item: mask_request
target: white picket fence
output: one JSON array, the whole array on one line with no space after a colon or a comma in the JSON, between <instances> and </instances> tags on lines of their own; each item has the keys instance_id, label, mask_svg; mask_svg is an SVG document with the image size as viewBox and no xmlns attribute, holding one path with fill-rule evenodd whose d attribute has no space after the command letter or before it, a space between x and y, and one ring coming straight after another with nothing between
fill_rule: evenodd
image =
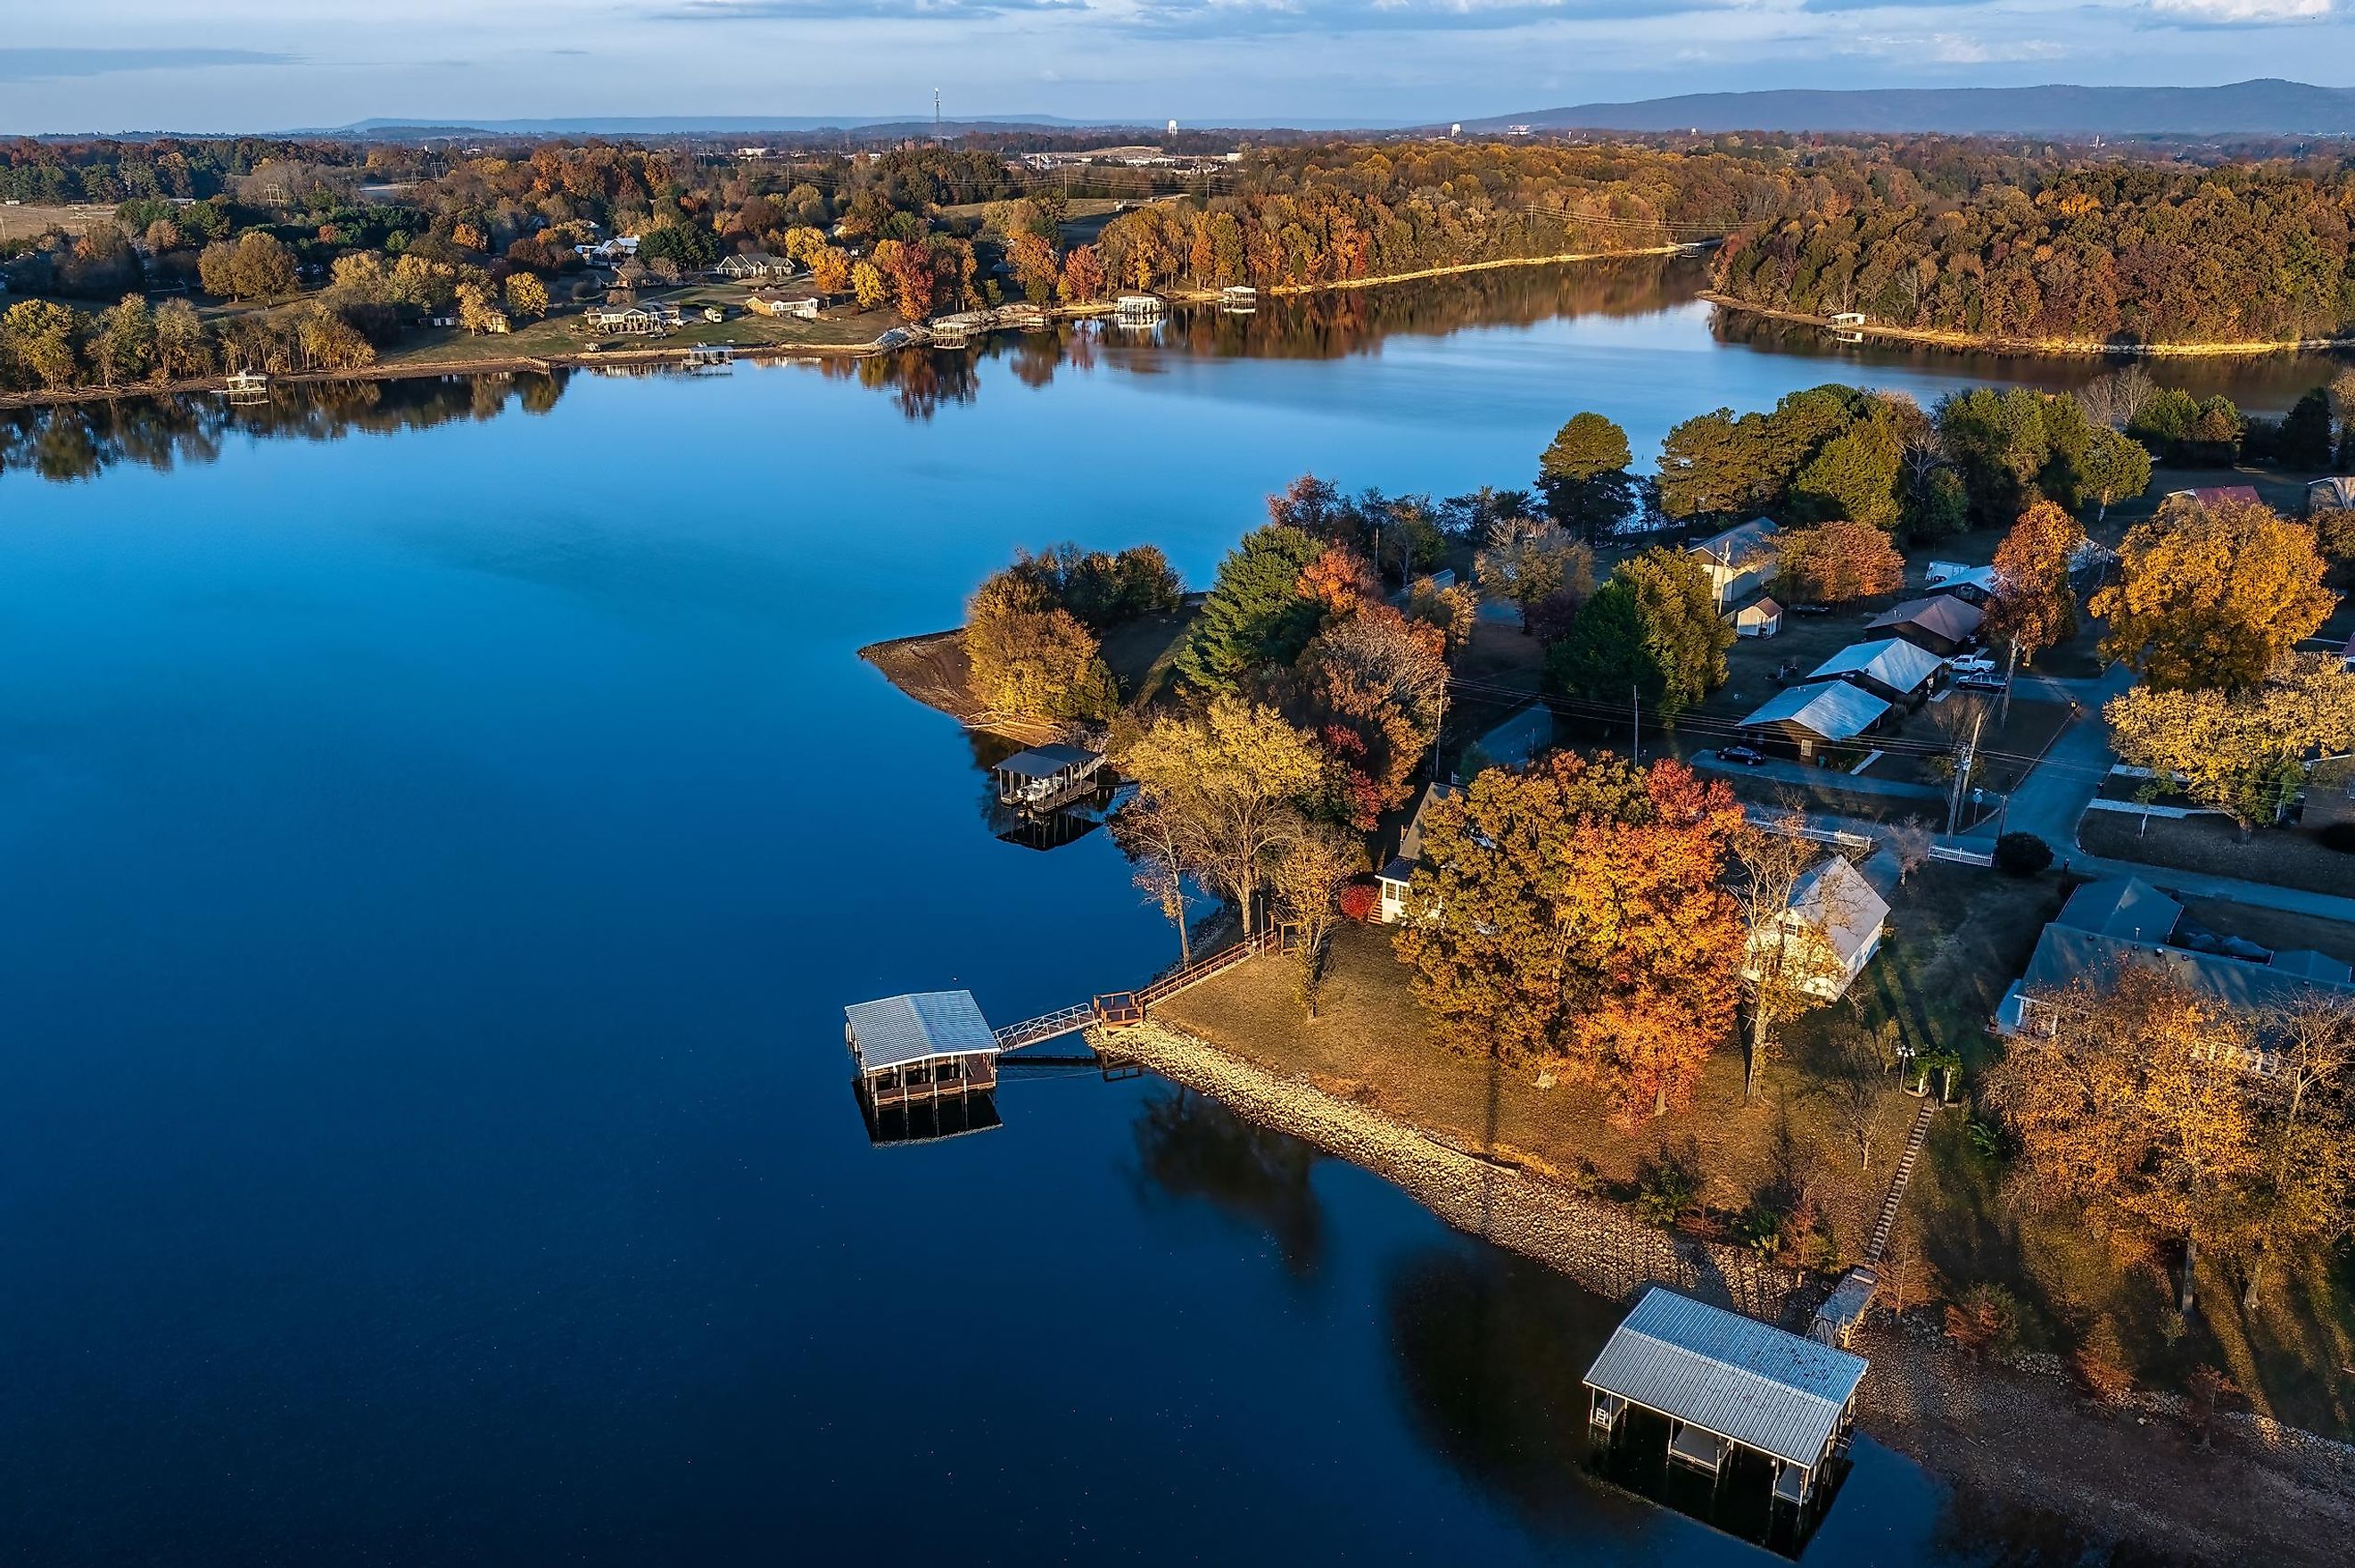
<instances>
[{"instance_id":1,"label":"white picket fence","mask_svg":"<svg viewBox=\"0 0 2355 1568\"><path fill-rule=\"evenodd\" d=\"M1956 846L1934 844L1928 850L1929 858L1934 860L1987 868L1993 866L1993 853L1968 849Z\"/></svg>"}]
</instances>

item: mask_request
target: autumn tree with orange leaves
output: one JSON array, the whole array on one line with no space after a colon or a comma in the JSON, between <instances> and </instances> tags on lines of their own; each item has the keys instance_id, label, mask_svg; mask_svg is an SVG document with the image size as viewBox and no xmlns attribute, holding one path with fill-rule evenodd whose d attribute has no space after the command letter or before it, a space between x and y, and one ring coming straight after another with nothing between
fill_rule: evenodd
<instances>
[{"instance_id":1,"label":"autumn tree with orange leaves","mask_svg":"<svg viewBox=\"0 0 2355 1568\"><path fill-rule=\"evenodd\" d=\"M1435 803L1423 818L1424 856L1395 945L1437 1035L1455 1049L1511 1064L1542 1063L1598 1083L1624 1127L1689 1104L1709 1053L1732 1026L1743 936L1732 901L1721 886L1729 840L1742 820L1729 788L1668 761L1644 770L1606 753L1591 760L1565 753L1524 771L1487 769L1454 799Z\"/></svg>"},{"instance_id":2,"label":"autumn tree with orange leaves","mask_svg":"<svg viewBox=\"0 0 2355 1568\"><path fill-rule=\"evenodd\" d=\"M1837 518L1814 527L1788 531L1780 540L1778 586L1796 602L1828 604L1899 592L1903 583L1904 560L1890 539L1888 530L1873 524Z\"/></svg>"},{"instance_id":3,"label":"autumn tree with orange leaves","mask_svg":"<svg viewBox=\"0 0 2355 1568\"><path fill-rule=\"evenodd\" d=\"M2011 644L2018 656L2032 665L2035 653L2067 640L2077 632L2077 600L2071 575L2072 560L2087 538L2078 520L2052 501L2040 500L2027 508L1999 543L1993 558L1998 581L1987 607L1985 624L1989 640Z\"/></svg>"}]
</instances>

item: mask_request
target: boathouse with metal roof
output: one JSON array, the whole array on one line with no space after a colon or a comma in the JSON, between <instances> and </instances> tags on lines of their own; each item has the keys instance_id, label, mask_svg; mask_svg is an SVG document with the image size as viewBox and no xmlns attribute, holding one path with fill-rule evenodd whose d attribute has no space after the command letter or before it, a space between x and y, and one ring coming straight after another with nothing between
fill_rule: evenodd
<instances>
[{"instance_id":1,"label":"boathouse with metal roof","mask_svg":"<svg viewBox=\"0 0 2355 1568\"><path fill-rule=\"evenodd\" d=\"M868 1103L875 1107L989 1092L996 1086L996 1060L1002 1047L968 990L907 994L847 1007L846 1041Z\"/></svg>"},{"instance_id":2,"label":"boathouse with metal roof","mask_svg":"<svg viewBox=\"0 0 2355 1568\"><path fill-rule=\"evenodd\" d=\"M1592 1427L1600 1439L1614 1438L1628 1410L1642 1409L1668 1420L1669 1461L1720 1478L1738 1449L1759 1455L1771 1461L1774 1498L1805 1506L1828 1465L1846 1453L1857 1392L1868 1365L1865 1359L1654 1285L1613 1334L1586 1375Z\"/></svg>"}]
</instances>

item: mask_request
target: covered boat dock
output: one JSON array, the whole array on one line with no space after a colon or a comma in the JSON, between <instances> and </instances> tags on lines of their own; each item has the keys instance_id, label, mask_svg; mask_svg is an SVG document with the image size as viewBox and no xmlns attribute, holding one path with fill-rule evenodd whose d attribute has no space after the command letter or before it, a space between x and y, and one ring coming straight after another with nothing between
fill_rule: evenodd
<instances>
[{"instance_id":1,"label":"covered boat dock","mask_svg":"<svg viewBox=\"0 0 2355 1568\"><path fill-rule=\"evenodd\" d=\"M1045 811L1094 792L1096 777L1105 762L1102 754L1080 746L1059 742L1043 745L1017 753L997 763L992 771L999 804L1028 811Z\"/></svg>"},{"instance_id":2,"label":"covered boat dock","mask_svg":"<svg viewBox=\"0 0 2355 1568\"><path fill-rule=\"evenodd\" d=\"M1002 1047L968 990L908 994L847 1007L846 1042L858 1071L863 1094L872 1108L990 1093L996 1084L996 1058Z\"/></svg>"},{"instance_id":3,"label":"covered boat dock","mask_svg":"<svg viewBox=\"0 0 2355 1568\"><path fill-rule=\"evenodd\" d=\"M1828 1465L1845 1456L1852 1425L1856 1393L1868 1365L1862 1358L1656 1285L1647 1290L1607 1342L1586 1375L1592 1430L1604 1443L1617 1438L1629 1410L1646 1410L1668 1423L1668 1460L1720 1479L1738 1450L1769 1460L1775 1499L1805 1507Z\"/></svg>"}]
</instances>

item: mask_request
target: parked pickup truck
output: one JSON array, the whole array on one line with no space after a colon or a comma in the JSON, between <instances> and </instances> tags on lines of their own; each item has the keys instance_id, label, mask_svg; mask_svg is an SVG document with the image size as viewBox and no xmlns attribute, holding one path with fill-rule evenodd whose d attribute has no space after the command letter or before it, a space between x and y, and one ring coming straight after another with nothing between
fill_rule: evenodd
<instances>
[{"instance_id":1,"label":"parked pickup truck","mask_svg":"<svg viewBox=\"0 0 2355 1568\"><path fill-rule=\"evenodd\" d=\"M1996 661L1991 657L1984 655L1966 655L1955 657L1947 662L1951 673L1956 676L1992 674L1997 668Z\"/></svg>"}]
</instances>

